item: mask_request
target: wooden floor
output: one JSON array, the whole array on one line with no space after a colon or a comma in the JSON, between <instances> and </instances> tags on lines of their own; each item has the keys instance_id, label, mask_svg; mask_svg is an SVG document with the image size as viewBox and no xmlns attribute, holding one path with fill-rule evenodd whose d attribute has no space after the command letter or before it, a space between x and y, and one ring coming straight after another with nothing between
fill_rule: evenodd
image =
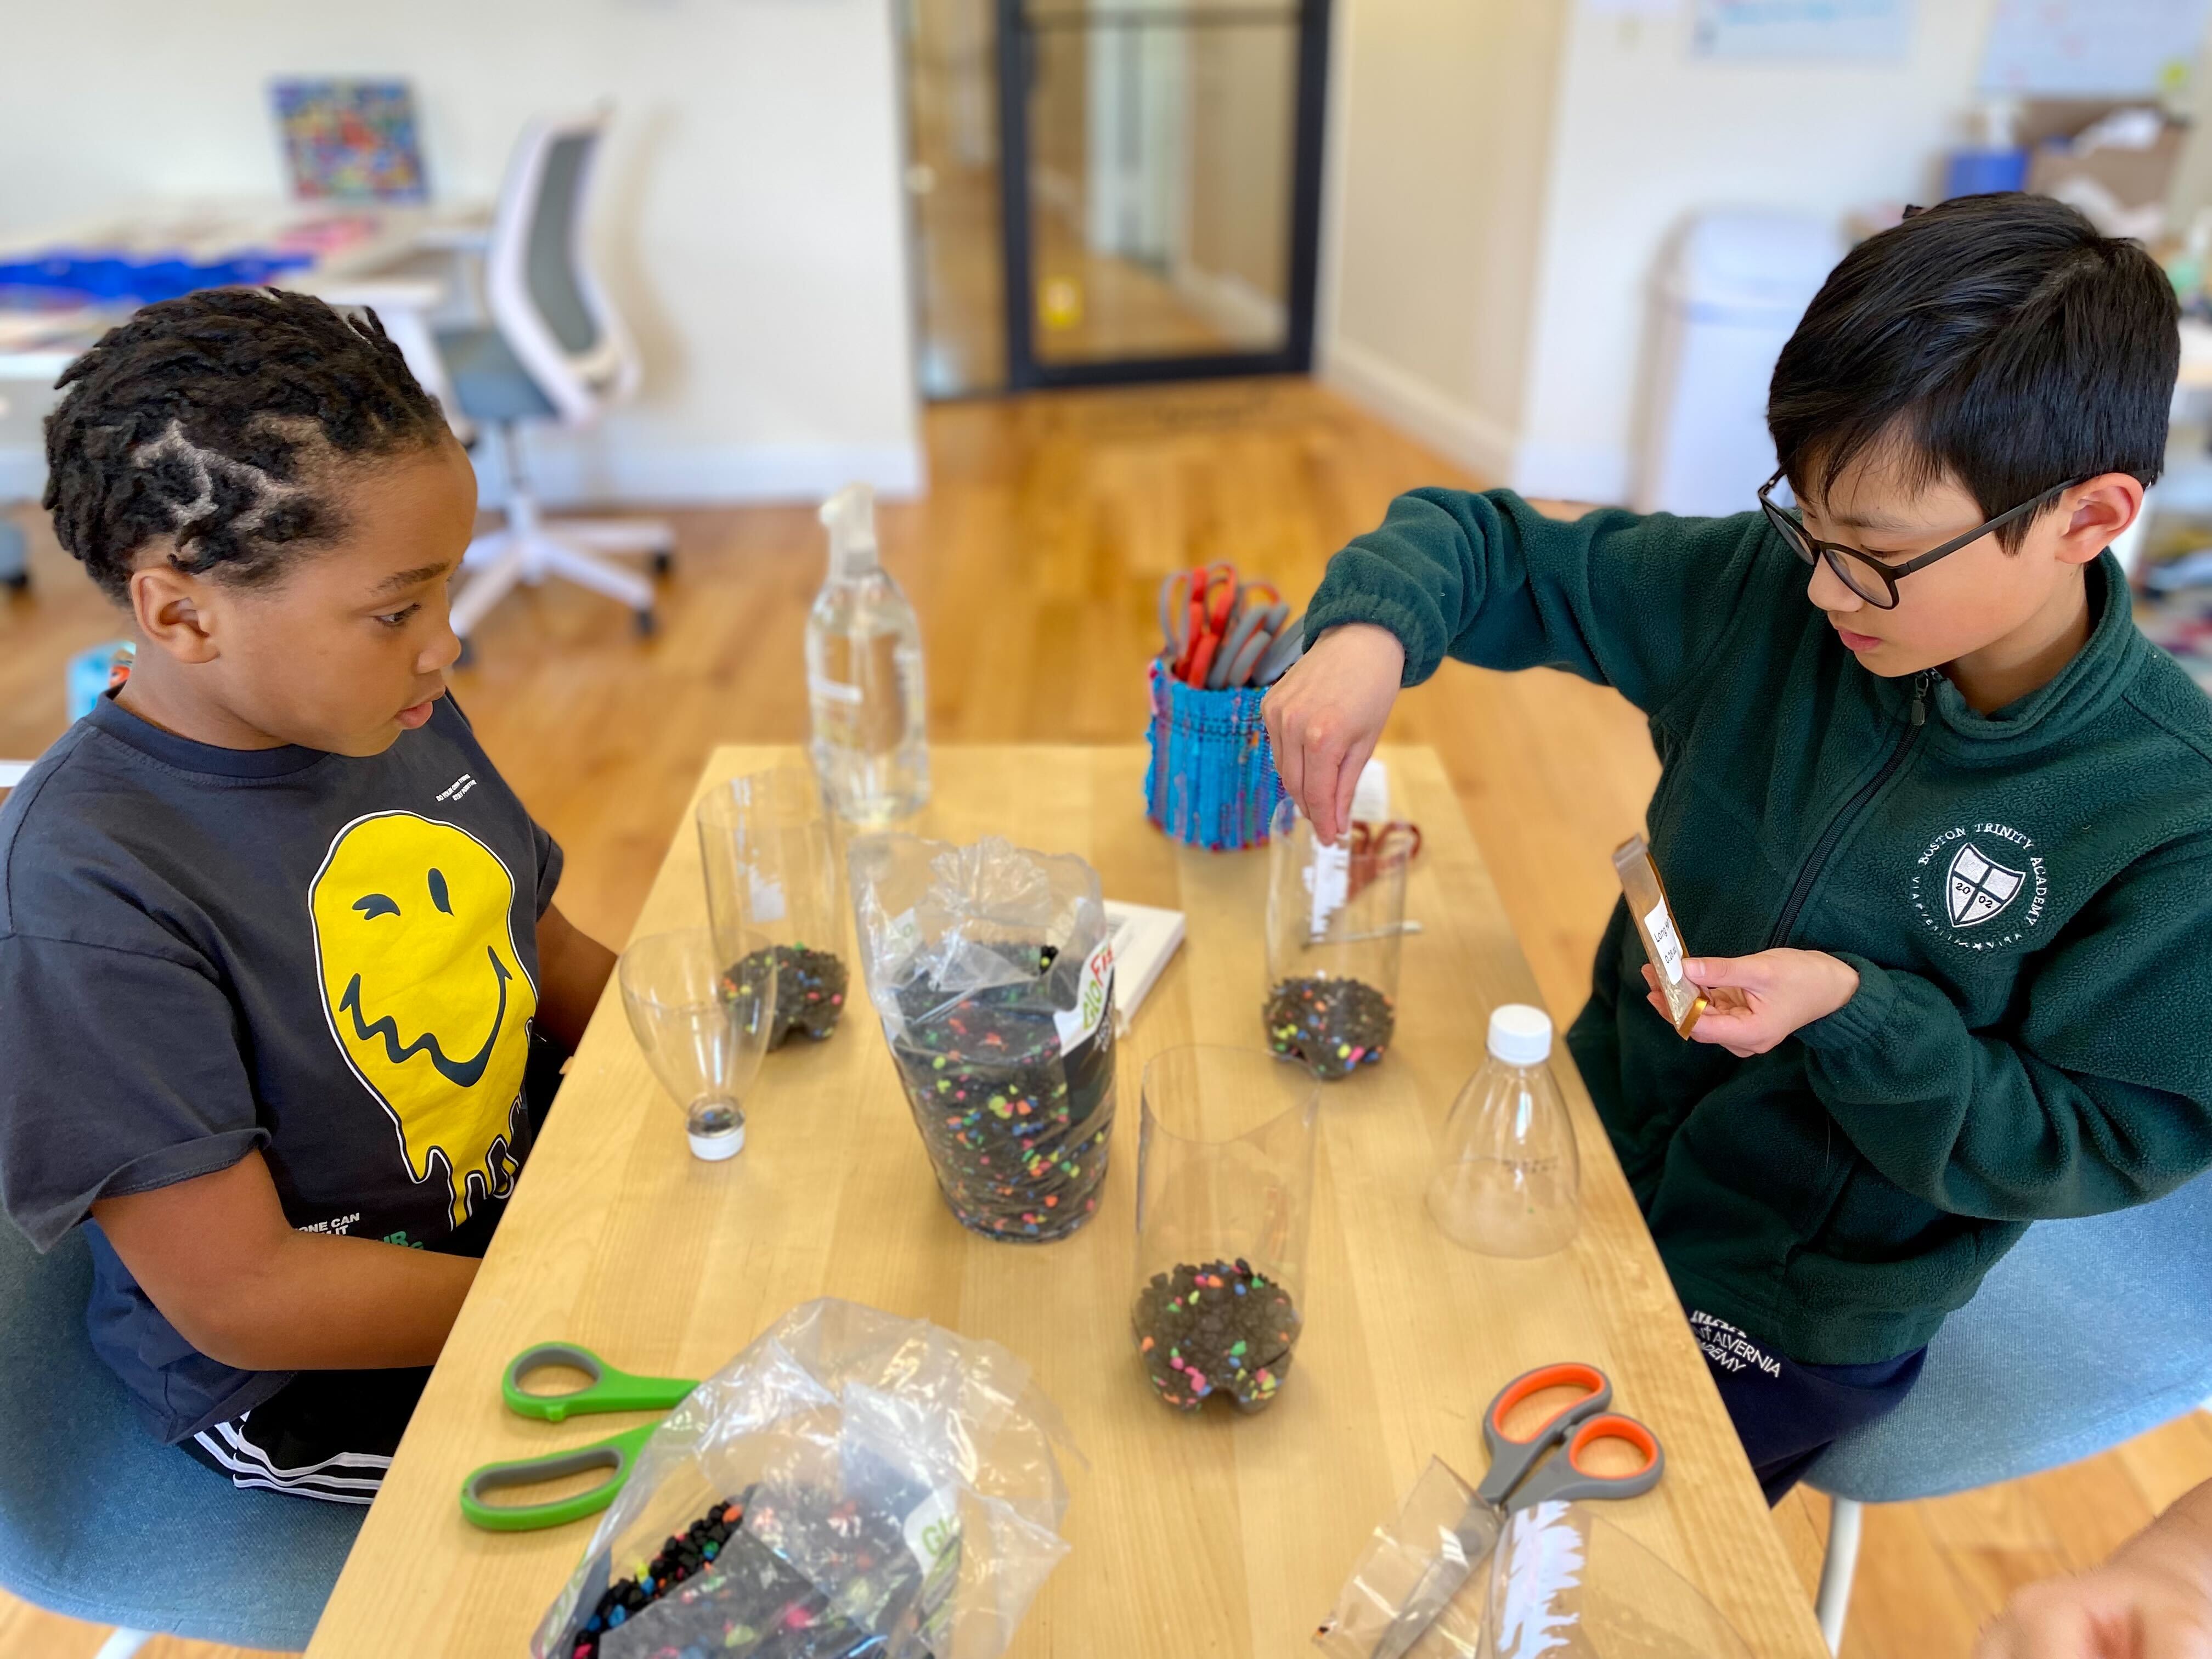
<instances>
[{"instance_id":1,"label":"wooden floor","mask_svg":"<svg viewBox=\"0 0 2212 1659\"><path fill-rule=\"evenodd\" d=\"M1378 519L1390 495L1415 483L1466 482L1431 454L1316 386L1285 381L1079 394L938 406L927 419L933 489L926 501L884 509L884 554L924 617L934 741L1129 741L1142 729L1157 580L1176 566L1224 557L1305 593L1334 547ZM631 922L708 748L720 742L797 739L805 731L800 623L824 561L811 510L759 508L678 514L683 552L663 601L664 632L641 645L614 607L565 588L523 594L502 605L479 634L477 665L455 683L493 757L569 853L561 902L580 926L618 944ZM1434 744L1443 757L1555 1018L1571 1018L1614 887L1607 852L1639 822L1656 769L1640 720L1612 694L1548 672L1510 678L1455 667L1402 702L1393 738ZM2197 1415L2089 1462L1980 1493L1871 1511L1845 1651L1853 1659L1954 1659L2016 1583L2095 1561L2212 1468L2212 1423ZM116 621L40 529L34 536L33 595L0 608L0 757L33 756L62 729L62 663L71 651L116 635ZM0 1599L0 1654L16 1659L89 1659L102 1633ZM1797 1495L1776 1516L1810 1595L1826 1525L1826 1500ZM220 1650L163 1640L147 1659L215 1659Z\"/></svg>"}]
</instances>

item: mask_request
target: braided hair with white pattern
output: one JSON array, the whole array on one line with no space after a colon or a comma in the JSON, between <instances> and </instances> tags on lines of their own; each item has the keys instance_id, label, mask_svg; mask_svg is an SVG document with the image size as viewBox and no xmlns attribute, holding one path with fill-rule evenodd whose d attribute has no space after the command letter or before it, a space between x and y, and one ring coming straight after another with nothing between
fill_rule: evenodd
<instances>
[{"instance_id":1,"label":"braided hair with white pattern","mask_svg":"<svg viewBox=\"0 0 2212 1659\"><path fill-rule=\"evenodd\" d=\"M62 545L109 596L127 605L130 577L143 547L166 538L173 568L249 586L274 580L298 554L326 545L344 533L349 519L337 486L353 461L420 453L447 441L446 420L373 314L349 319L314 296L275 289L216 289L143 307L72 362L57 384L65 394L45 423L48 480L43 499Z\"/></svg>"}]
</instances>

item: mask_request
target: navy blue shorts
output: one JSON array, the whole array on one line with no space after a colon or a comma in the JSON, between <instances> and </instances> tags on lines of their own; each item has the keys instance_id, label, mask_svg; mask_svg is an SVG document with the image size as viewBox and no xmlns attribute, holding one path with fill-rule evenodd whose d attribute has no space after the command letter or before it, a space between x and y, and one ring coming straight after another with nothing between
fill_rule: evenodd
<instances>
[{"instance_id":1,"label":"navy blue shorts","mask_svg":"<svg viewBox=\"0 0 2212 1659\"><path fill-rule=\"evenodd\" d=\"M1732 1325L1695 1309L1688 1316L1725 1405L1770 1505L1778 1504L1825 1449L1842 1435L1881 1418L1901 1403L1921 1374L1925 1346L1890 1360L1856 1365L1811 1364L1788 1359Z\"/></svg>"}]
</instances>

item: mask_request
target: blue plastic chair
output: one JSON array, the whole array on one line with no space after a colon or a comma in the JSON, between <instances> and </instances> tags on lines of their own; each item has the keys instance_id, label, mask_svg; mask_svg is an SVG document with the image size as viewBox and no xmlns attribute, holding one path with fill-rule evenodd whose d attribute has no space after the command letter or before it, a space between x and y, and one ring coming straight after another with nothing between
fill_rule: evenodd
<instances>
[{"instance_id":1,"label":"blue plastic chair","mask_svg":"<svg viewBox=\"0 0 2212 1659\"><path fill-rule=\"evenodd\" d=\"M2103 1216L2037 1224L1992 1272L1968 1306L1949 1318L1931 1344L1922 1378L1898 1412L1835 1443L1809 1470L1807 1483L1835 1499L1817 1610L1832 1651L1838 1649L1856 1564L1863 1504L1934 1497L2015 1479L2097 1453L2204 1404L2212 1395L2212 1174L2148 1205Z\"/></svg>"},{"instance_id":2,"label":"blue plastic chair","mask_svg":"<svg viewBox=\"0 0 2212 1659\"><path fill-rule=\"evenodd\" d=\"M339 1505L232 1487L227 1480L151 1438L134 1416L125 1389L92 1350L82 1318L91 1276L90 1252L80 1231L41 1259L13 1226L0 1224L0 1584L21 1599L76 1619L125 1627L103 1651L111 1656L133 1651L135 1632L162 1632L251 1648L295 1651L306 1646L367 1511L365 1506Z\"/></svg>"}]
</instances>

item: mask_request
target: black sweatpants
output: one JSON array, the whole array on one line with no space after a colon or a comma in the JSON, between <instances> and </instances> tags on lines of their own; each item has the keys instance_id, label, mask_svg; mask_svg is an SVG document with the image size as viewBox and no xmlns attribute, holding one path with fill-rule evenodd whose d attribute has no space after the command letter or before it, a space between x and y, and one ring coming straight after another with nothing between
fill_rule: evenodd
<instances>
[{"instance_id":1,"label":"black sweatpants","mask_svg":"<svg viewBox=\"0 0 2212 1659\"><path fill-rule=\"evenodd\" d=\"M1881 1418L1901 1404L1921 1373L1925 1346L1889 1360L1857 1365L1810 1364L1789 1359L1712 1315L1693 1310L1688 1317L1769 1505L1778 1504L1826 1449L1841 1436Z\"/></svg>"}]
</instances>

